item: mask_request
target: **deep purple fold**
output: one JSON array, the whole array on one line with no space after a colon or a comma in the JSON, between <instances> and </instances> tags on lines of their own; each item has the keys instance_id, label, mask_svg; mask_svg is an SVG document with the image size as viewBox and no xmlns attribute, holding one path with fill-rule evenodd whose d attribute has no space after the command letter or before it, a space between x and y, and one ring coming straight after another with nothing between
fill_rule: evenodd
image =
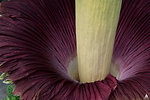
<instances>
[{"instance_id":1,"label":"deep purple fold","mask_svg":"<svg viewBox=\"0 0 150 100\"><path fill-rule=\"evenodd\" d=\"M16 85L14 93L20 95L23 100L68 100L114 100L112 99L121 100L132 100L143 99L146 94L149 95L150 89L150 0L123 0L122 8L115 41L113 56L113 61L117 66L119 70L119 77L117 82L115 77L109 75L103 80L92 83L88 83L82 84L72 79L67 73L67 66L69 62L72 58L76 56L76 47L75 24L75 0L11 0L8 2L3 2L1 6L0 11L3 15L0 19L0 60L3 64L0 68L0 72L7 72L9 75L8 79L12 80Z\"/></svg>"},{"instance_id":2,"label":"deep purple fold","mask_svg":"<svg viewBox=\"0 0 150 100\"><path fill-rule=\"evenodd\" d=\"M68 63L76 54L76 46L75 23L75 0L12 0L8 2L3 2L0 10L3 16L0 19L0 60L3 64L0 68L0 72L7 72L9 75L8 79L12 80L16 85L14 93L15 94L19 95L21 99L26 100L30 100L34 99L39 100L74 100L108 100L109 96L116 86L117 82L115 78L110 75L103 81L98 81L98 82L82 84L72 79L67 73L67 67Z\"/></svg>"},{"instance_id":3,"label":"deep purple fold","mask_svg":"<svg viewBox=\"0 0 150 100\"><path fill-rule=\"evenodd\" d=\"M4 64L0 68L0 72L8 72L9 76L8 78L12 80L16 85L15 92L19 94L23 99L31 100L35 94L40 90L37 89L42 88L42 85L47 84L52 81L53 78L57 77L64 78L64 80L70 80L74 82L67 74L67 69L68 61L74 56L76 56L76 49L75 22L74 11L75 9L74 4L74 0L17 0L12 0L8 2L2 2L2 6L1 6L0 10L3 16L0 19L0 60Z\"/></svg>"},{"instance_id":4,"label":"deep purple fold","mask_svg":"<svg viewBox=\"0 0 150 100\"><path fill-rule=\"evenodd\" d=\"M148 95L150 91L150 1L148 0L123 0L119 23L118 25L113 54L113 60L119 70L119 76L118 80L119 80L118 86L112 94L112 97L118 100L136 100L141 99L143 100L146 94Z\"/></svg>"}]
</instances>

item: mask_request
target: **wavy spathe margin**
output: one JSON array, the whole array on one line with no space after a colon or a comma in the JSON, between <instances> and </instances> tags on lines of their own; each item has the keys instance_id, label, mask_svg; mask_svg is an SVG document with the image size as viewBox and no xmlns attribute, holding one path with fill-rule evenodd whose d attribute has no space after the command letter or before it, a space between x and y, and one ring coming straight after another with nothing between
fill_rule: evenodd
<instances>
[{"instance_id":1,"label":"wavy spathe margin","mask_svg":"<svg viewBox=\"0 0 150 100\"><path fill-rule=\"evenodd\" d=\"M67 73L67 68L68 62L72 57L76 56L76 48L75 25L75 17L74 13L75 8L75 4L74 0L12 0L8 2L3 2L0 10L3 16L0 19L0 61L2 61L2 65L0 68L0 72L7 72L9 75L8 79L12 80L16 85L14 93L20 95L22 100L30 100L34 99L43 100L56 100L60 99L67 100L65 99L74 100L72 99L79 100L108 100L110 95L110 100L114 98L118 100L136 99L141 98L142 100L147 93L149 96L150 80L149 54L150 38L149 40L150 33L150 25L149 27L150 19L150 0L127 0L123 0L122 8L115 43L113 56L113 60L120 70L119 71L120 75L118 81L110 75L102 81L92 83L88 83L82 84L72 79Z\"/></svg>"}]
</instances>

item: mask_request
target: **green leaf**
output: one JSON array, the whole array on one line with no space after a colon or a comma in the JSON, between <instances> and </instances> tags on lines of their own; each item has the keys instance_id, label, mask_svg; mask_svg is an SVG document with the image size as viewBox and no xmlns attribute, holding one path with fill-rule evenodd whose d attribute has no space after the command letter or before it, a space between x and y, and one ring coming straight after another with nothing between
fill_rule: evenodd
<instances>
[{"instance_id":1,"label":"green leaf","mask_svg":"<svg viewBox=\"0 0 150 100\"><path fill-rule=\"evenodd\" d=\"M20 100L20 97L18 96L16 96L12 94L14 89L14 85L8 85L8 95L6 99L4 100Z\"/></svg>"}]
</instances>

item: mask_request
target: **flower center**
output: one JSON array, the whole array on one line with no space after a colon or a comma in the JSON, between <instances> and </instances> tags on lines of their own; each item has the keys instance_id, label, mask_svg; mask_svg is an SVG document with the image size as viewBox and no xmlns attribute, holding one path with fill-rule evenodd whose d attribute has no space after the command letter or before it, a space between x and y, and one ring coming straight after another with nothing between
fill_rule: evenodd
<instances>
[{"instance_id":1,"label":"flower center","mask_svg":"<svg viewBox=\"0 0 150 100\"><path fill-rule=\"evenodd\" d=\"M110 69L112 57L113 48L116 30L117 28L119 18L121 6L121 0L76 0L76 28L77 46L77 50L78 66L79 78L82 83L91 82L102 80L110 73Z\"/></svg>"},{"instance_id":2,"label":"flower center","mask_svg":"<svg viewBox=\"0 0 150 100\"><path fill-rule=\"evenodd\" d=\"M78 63L77 56L73 58L73 60L72 58L68 64L67 68L68 74L71 78L79 82L80 82L79 74L78 67ZM111 74L118 79L119 77L119 70L117 65L113 62L111 62L110 71Z\"/></svg>"},{"instance_id":3,"label":"flower center","mask_svg":"<svg viewBox=\"0 0 150 100\"><path fill-rule=\"evenodd\" d=\"M71 60L70 61L68 65L68 70L67 68L69 76L73 78L75 80L80 81L79 77L78 68L78 62L77 57L75 57Z\"/></svg>"}]
</instances>

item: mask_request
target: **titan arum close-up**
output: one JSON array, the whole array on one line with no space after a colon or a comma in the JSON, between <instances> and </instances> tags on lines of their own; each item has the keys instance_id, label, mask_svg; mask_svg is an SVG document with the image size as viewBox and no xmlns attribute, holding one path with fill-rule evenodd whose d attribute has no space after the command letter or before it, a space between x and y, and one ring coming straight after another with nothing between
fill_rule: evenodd
<instances>
[{"instance_id":1,"label":"titan arum close-up","mask_svg":"<svg viewBox=\"0 0 150 100\"><path fill-rule=\"evenodd\" d=\"M3 83L9 83L15 86L12 95L19 96L20 100L150 100L150 0L9 0L0 2L0 73L2 73L0 77L3 81ZM9 100L15 100L13 99L8 99Z\"/></svg>"}]
</instances>

